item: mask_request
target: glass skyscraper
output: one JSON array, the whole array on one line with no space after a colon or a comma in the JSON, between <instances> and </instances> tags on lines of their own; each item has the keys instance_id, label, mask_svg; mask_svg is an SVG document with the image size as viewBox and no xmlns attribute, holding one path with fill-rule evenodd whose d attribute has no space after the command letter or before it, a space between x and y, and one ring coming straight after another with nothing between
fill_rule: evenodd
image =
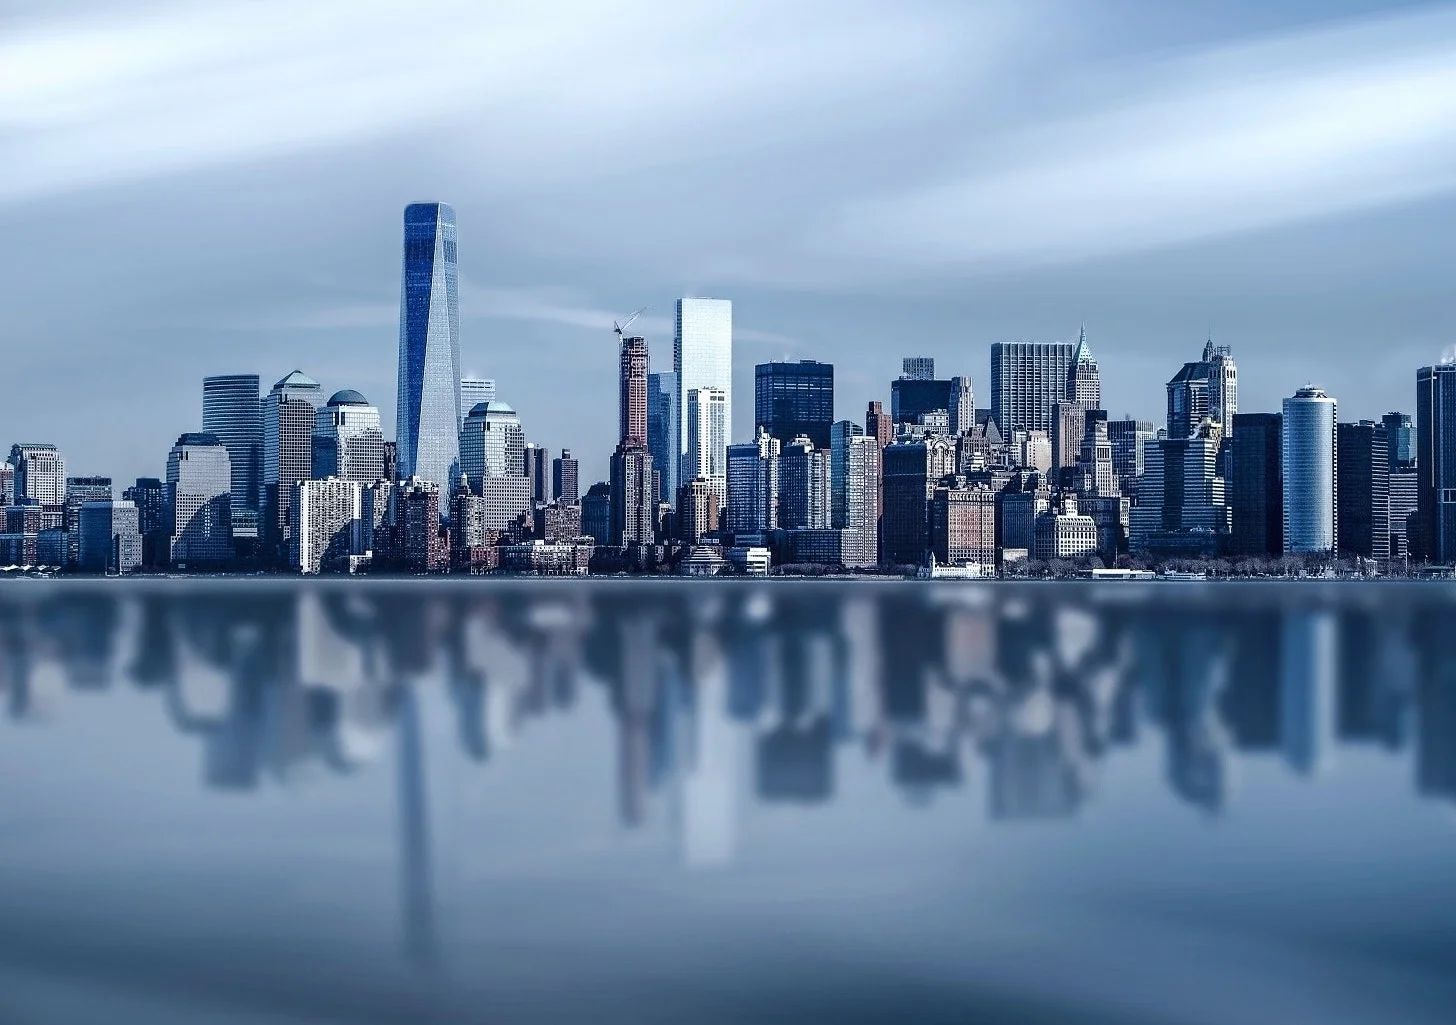
<instances>
[{"instance_id":1,"label":"glass skyscraper","mask_svg":"<svg viewBox=\"0 0 1456 1025\"><path fill-rule=\"evenodd\" d=\"M462 427L456 227L454 210L444 203L410 204L405 211L399 347L396 437L397 471L400 480L414 476L448 487L459 473L459 434Z\"/></svg>"},{"instance_id":2,"label":"glass skyscraper","mask_svg":"<svg viewBox=\"0 0 1456 1025\"><path fill-rule=\"evenodd\" d=\"M358 391L347 389L335 393L324 407L317 409L312 440L312 478L322 480L333 476L361 483L374 483L384 477L384 445L379 412Z\"/></svg>"},{"instance_id":3,"label":"glass skyscraper","mask_svg":"<svg viewBox=\"0 0 1456 1025\"><path fill-rule=\"evenodd\" d=\"M724 436L731 443L733 436L731 427L732 407L732 305L730 300L692 297L677 300L673 360L674 370L678 376L678 403L680 425L678 454L684 465L681 480L689 479L693 473L686 466L688 454L687 396L693 389L716 388L723 392L725 409Z\"/></svg>"},{"instance_id":4,"label":"glass skyscraper","mask_svg":"<svg viewBox=\"0 0 1456 1025\"><path fill-rule=\"evenodd\" d=\"M834 365L813 360L795 362L771 362L758 364L755 369L755 426L763 426L785 446L801 435L809 437L818 450L830 447L830 432L834 411Z\"/></svg>"},{"instance_id":5,"label":"glass skyscraper","mask_svg":"<svg viewBox=\"0 0 1456 1025\"><path fill-rule=\"evenodd\" d=\"M213 433L228 451L232 473L231 510L234 521L255 518L259 506L262 483L263 437L262 408L260 402L260 380L258 376L238 374L205 377L203 381L202 427L204 432Z\"/></svg>"},{"instance_id":6,"label":"glass skyscraper","mask_svg":"<svg viewBox=\"0 0 1456 1025\"><path fill-rule=\"evenodd\" d=\"M1419 536L1410 540L1420 557L1444 564L1456 562L1456 363L1443 363L1418 369L1417 376L1415 467L1418 475L1418 516Z\"/></svg>"},{"instance_id":7,"label":"glass skyscraper","mask_svg":"<svg viewBox=\"0 0 1456 1025\"><path fill-rule=\"evenodd\" d=\"M659 476L660 488L659 501L675 502L679 481L680 461L677 448L681 431L681 410L679 406L678 377L673 371L648 374L647 396L648 410L648 448Z\"/></svg>"},{"instance_id":8,"label":"glass skyscraper","mask_svg":"<svg viewBox=\"0 0 1456 1025\"><path fill-rule=\"evenodd\" d=\"M1311 553L1334 552L1338 545L1336 509L1337 499L1337 403L1320 389L1311 386L1299 389L1294 396L1283 401L1281 460L1283 479L1283 538L1285 553Z\"/></svg>"}]
</instances>

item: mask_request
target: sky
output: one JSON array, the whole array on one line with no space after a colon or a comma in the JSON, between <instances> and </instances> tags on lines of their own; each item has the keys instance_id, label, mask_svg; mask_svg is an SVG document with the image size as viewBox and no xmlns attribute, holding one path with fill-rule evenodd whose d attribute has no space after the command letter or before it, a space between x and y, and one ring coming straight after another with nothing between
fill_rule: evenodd
<instances>
[{"instance_id":1,"label":"sky","mask_svg":"<svg viewBox=\"0 0 1456 1025\"><path fill-rule=\"evenodd\" d=\"M1234 350L1244 411L1269 410L1306 382L1326 387L1347 420L1413 407L1414 372L1456 345L1456 6L1328 0L983 0L800 0L535 0L530 4L427 0L219 0L211 3L0 0L0 439L56 441L74 474L159 475L177 434L199 428L203 375L258 372L265 387L297 367L333 389L360 389L393 425L403 206L420 200L451 202L459 222L462 371L494 378L535 442L577 452L585 481L603 479L616 425L614 320L640 307L654 369L670 369L674 298L702 294L734 300L734 424L749 435L755 362L811 357L836 363L836 417L862 420L866 401L887 398L902 355L934 355L940 375L970 374L980 407L989 404L989 348L997 340L1072 341L1084 322L1110 412L1161 420L1165 381L1211 337Z\"/></svg>"}]
</instances>

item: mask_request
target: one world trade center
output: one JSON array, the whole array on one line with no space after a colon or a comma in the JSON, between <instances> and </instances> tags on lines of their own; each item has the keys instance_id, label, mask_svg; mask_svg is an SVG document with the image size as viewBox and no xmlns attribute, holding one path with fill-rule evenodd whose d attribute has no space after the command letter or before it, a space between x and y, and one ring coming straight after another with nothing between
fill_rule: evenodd
<instances>
[{"instance_id":1,"label":"one world trade center","mask_svg":"<svg viewBox=\"0 0 1456 1025\"><path fill-rule=\"evenodd\" d=\"M405 211L399 349L396 435L398 479L416 476L432 482L446 492L459 472L460 390L459 318L455 212L444 203L410 204Z\"/></svg>"}]
</instances>

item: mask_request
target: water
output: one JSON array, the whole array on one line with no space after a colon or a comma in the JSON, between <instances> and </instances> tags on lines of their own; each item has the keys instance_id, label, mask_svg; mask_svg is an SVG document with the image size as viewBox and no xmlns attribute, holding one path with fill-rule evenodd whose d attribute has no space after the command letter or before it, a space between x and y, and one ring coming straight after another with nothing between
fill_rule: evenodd
<instances>
[{"instance_id":1,"label":"water","mask_svg":"<svg viewBox=\"0 0 1456 1025\"><path fill-rule=\"evenodd\" d=\"M1456 589L1440 584L1003 584L375 581L6 582L0 599L0 1020L25 1022L940 1021L1157 1023L1449 1022L1456 1002Z\"/></svg>"}]
</instances>

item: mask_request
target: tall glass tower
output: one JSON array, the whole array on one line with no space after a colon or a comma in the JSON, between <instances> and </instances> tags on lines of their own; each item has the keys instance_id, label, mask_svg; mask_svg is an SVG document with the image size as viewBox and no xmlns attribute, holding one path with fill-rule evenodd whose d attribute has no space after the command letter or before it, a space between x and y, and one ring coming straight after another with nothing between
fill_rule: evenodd
<instances>
[{"instance_id":1,"label":"tall glass tower","mask_svg":"<svg viewBox=\"0 0 1456 1025\"><path fill-rule=\"evenodd\" d=\"M460 404L460 355L455 212L449 205L439 203L412 204L405 209L399 349L396 436L398 477L417 476L447 488L459 474L459 433L463 425Z\"/></svg>"},{"instance_id":2,"label":"tall glass tower","mask_svg":"<svg viewBox=\"0 0 1456 1025\"><path fill-rule=\"evenodd\" d=\"M263 440L263 420L260 399L260 380L258 375L239 375L206 376L203 380L202 428L204 432L213 433L228 451L232 474L231 511L234 523L246 518L256 518L262 484Z\"/></svg>"},{"instance_id":3,"label":"tall glass tower","mask_svg":"<svg viewBox=\"0 0 1456 1025\"><path fill-rule=\"evenodd\" d=\"M1283 478L1283 540L1285 553L1316 553L1337 551L1338 543L1336 510L1337 504L1337 403L1319 388L1308 385L1283 401L1281 459Z\"/></svg>"},{"instance_id":4,"label":"tall glass tower","mask_svg":"<svg viewBox=\"0 0 1456 1025\"><path fill-rule=\"evenodd\" d=\"M673 361L673 368L678 378L678 403L680 426L679 454L683 465L680 479L685 481L694 475L688 464L688 438L687 395L695 389L716 388L723 392L725 409L724 436L731 443L732 379L732 304L730 300L707 298L688 297L677 300Z\"/></svg>"}]
</instances>

